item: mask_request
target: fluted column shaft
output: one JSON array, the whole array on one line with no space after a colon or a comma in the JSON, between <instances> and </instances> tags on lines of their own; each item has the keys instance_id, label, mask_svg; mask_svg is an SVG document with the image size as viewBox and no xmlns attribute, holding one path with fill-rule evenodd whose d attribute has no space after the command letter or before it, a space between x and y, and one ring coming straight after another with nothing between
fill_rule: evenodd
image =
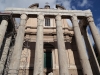
<instances>
[{"instance_id":1,"label":"fluted column shaft","mask_svg":"<svg viewBox=\"0 0 100 75\"><path fill-rule=\"evenodd\" d=\"M27 19L27 15L26 14L22 14L21 17L21 21L17 32L17 36L16 36L14 48L11 60L9 68L8 75L18 75L19 66L20 62L21 55L23 44L24 39L25 27Z\"/></svg>"},{"instance_id":2,"label":"fluted column shaft","mask_svg":"<svg viewBox=\"0 0 100 75\"><path fill-rule=\"evenodd\" d=\"M2 44L5 34L8 24L7 20L2 20L0 27L0 49L2 45Z\"/></svg>"},{"instance_id":3,"label":"fluted column shaft","mask_svg":"<svg viewBox=\"0 0 100 75\"><path fill-rule=\"evenodd\" d=\"M74 29L75 37L77 46L80 59L81 64L82 66L83 74L86 75L93 75L90 64L88 58L87 54L84 43L82 37L81 32L79 28L77 17L76 15L73 15L71 18Z\"/></svg>"},{"instance_id":4,"label":"fluted column shaft","mask_svg":"<svg viewBox=\"0 0 100 75\"><path fill-rule=\"evenodd\" d=\"M93 37L95 43L98 51L99 53L99 57L100 55L100 36L98 31L96 27L92 16L89 16L87 19L89 23L89 26L91 30Z\"/></svg>"},{"instance_id":5,"label":"fluted column shaft","mask_svg":"<svg viewBox=\"0 0 100 75\"><path fill-rule=\"evenodd\" d=\"M37 28L37 33L36 42L35 55L34 68L34 74L32 75L44 75L43 72L44 68L43 64L44 66L44 60L43 62L44 58L43 47L43 28L44 20L44 16L41 14L38 15Z\"/></svg>"},{"instance_id":6,"label":"fluted column shaft","mask_svg":"<svg viewBox=\"0 0 100 75\"><path fill-rule=\"evenodd\" d=\"M10 35L7 39L6 37L6 41L5 44L1 58L0 63L0 75L2 75L3 74L4 66L6 62L7 57L10 44L11 40L11 36Z\"/></svg>"},{"instance_id":7,"label":"fluted column shaft","mask_svg":"<svg viewBox=\"0 0 100 75\"><path fill-rule=\"evenodd\" d=\"M61 17L62 16L58 15L56 17L56 22L57 30L56 28L57 34L57 39L58 51L58 55L59 59L58 57L59 63L59 75L69 75L68 66L67 60L67 56L65 50L65 46L63 33L62 26Z\"/></svg>"}]
</instances>

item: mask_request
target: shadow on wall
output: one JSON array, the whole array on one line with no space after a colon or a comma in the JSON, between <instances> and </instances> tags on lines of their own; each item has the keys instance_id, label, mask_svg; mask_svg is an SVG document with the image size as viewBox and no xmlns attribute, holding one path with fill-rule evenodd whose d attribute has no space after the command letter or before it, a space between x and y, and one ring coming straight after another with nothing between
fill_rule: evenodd
<instances>
[{"instance_id":1,"label":"shadow on wall","mask_svg":"<svg viewBox=\"0 0 100 75\"><path fill-rule=\"evenodd\" d=\"M74 59L71 59L71 56L68 54L69 59L70 57L69 62L70 66L71 64L76 66L77 69L76 70L74 69L70 69L69 72L71 75L75 75L73 74L78 75L76 74L81 75L83 75L81 68L81 65L79 55L77 49L75 38L73 35L72 42L71 43L69 42L65 42L66 50L70 49L72 51ZM75 64L70 62L72 61L70 60L72 60L76 63ZM70 54L71 54L71 53L70 52Z\"/></svg>"},{"instance_id":2,"label":"shadow on wall","mask_svg":"<svg viewBox=\"0 0 100 75\"><path fill-rule=\"evenodd\" d=\"M23 50L24 50L22 53L21 63L23 64L20 64L24 66L22 67L24 68L20 70L19 75L33 75L33 70L34 72L33 68L34 70L34 65L35 51L35 47L36 43L34 42L25 41L23 46ZM48 42L44 42L44 57L45 55L44 60L45 58L44 62L45 60L44 64L44 68L46 68L46 70L45 75L47 75L51 72L53 72L52 63L52 56L51 58L52 54L52 50L54 49L54 46L52 45L53 44L55 43L53 42L47 43ZM23 69L28 67L27 66L28 63L29 65L29 72L27 68L27 71L26 69ZM28 58L25 59L26 56ZM50 43L53 43L52 44L50 45ZM28 55L29 56L27 56L27 55ZM49 60L48 61L48 59L49 59Z\"/></svg>"},{"instance_id":3,"label":"shadow on wall","mask_svg":"<svg viewBox=\"0 0 100 75\"><path fill-rule=\"evenodd\" d=\"M57 49L57 42L48 42L50 43L44 42L44 54L45 58L44 59L46 58L45 63L44 66L45 64L44 68L46 68L45 75L47 75L51 72L53 72L53 68L51 67L53 67L52 62L52 58L51 55L52 57L52 50ZM73 70L69 70L70 74L75 74L77 71L78 75L83 75L81 68L80 69L81 65L79 59L79 55L77 50L76 41L75 43L75 39L74 36L71 43L67 42L65 42L66 50L70 49L71 50L72 50L75 63L75 64L78 69L77 70L71 69ZM29 50L30 54L29 59L28 57L29 67L29 71L26 71L28 73L26 74L24 70L23 73L24 71L24 75L28 75L33 75L33 68L34 64L35 50L35 44L37 43L33 42L26 41L24 47L25 48L27 48ZM50 56L50 61L48 61L48 59L47 58L49 58ZM48 62L51 62L51 63L49 63L49 66L48 63ZM46 55L47 54L49 55Z\"/></svg>"},{"instance_id":4,"label":"shadow on wall","mask_svg":"<svg viewBox=\"0 0 100 75\"><path fill-rule=\"evenodd\" d=\"M23 45L23 50L25 51L22 51L21 61L20 65L23 66L21 70L18 72L20 72L19 75L33 75L34 62L35 52L35 44L37 43L33 42L25 41Z\"/></svg>"},{"instance_id":5,"label":"shadow on wall","mask_svg":"<svg viewBox=\"0 0 100 75\"><path fill-rule=\"evenodd\" d=\"M51 43L44 42L44 75L48 75L49 73L53 72L53 63L52 50L56 49L55 48L54 45L51 45L55 43L53 42L49 42Z\"/></svg>"}]
</instances>

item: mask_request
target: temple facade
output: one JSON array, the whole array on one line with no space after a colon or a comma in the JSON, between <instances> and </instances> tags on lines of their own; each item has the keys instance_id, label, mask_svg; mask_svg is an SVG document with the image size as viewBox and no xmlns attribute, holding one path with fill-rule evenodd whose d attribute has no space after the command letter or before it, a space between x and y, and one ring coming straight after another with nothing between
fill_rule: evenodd
<instances>
[{"instance_id":1,"label":"temple facade","mask_svg":"<svg viewBox=\"0 0 100 75\"><path fill-rule=\"evenodd\" d=\"M0 75L100 75L100 69L96 56L88 35L87 28L88 27L90 28L93 38L97 48L99 55L100 53L100 36L98 32L93 19L92 12L89 10L66 10L64 7L57 4L55 9L50 7L49 5L45 5L44 8L39 8L39 4L37 3L29 6L29 8L9 8L5 9L4 13L0 13ZM66 19L69 19L72 23L72 28L70 25L67 21ZM20 19L20 24L16 23L16 18L20 18L18 20Z\"/></svg>"}]
</instances>

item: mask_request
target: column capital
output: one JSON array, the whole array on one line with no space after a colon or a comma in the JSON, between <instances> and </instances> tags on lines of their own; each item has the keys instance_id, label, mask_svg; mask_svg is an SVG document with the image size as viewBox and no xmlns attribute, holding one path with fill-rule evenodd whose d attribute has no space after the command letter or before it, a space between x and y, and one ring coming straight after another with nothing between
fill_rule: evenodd
<instances>
[{"instance_id":1,"label":"column capital","mask_svg":"<svg viewBox=\"0 0 100 75\"><path fill-rule=\"evenodd\" d=\"M41 13L42 14L38 14L38 19L42 19L40 20L44 19L44 15Z\"/></svg>"},{"instance_id":2,"label":"column capital","mask_svg":"<svg viewBox=\"0 0 100 75\"><path fill-rule=\"evenodd\" d=\"M25 26L26 23L28 18L26 14L22 14L20 17L21 19L19 27L20 26ZM25 23L24 24L24 22L25 22Z\"/></svg>"},{"instance_id":3,"label":"column capital","mask_svg":"<svg viewBox=\"0 0 100 75\"><path fill-rule=\"evenodd\" d=\"M61 21L61 15L60 14L56 15L56 18L55 19L59 21Z\"/></svg>"},{"instance_id":4,"label":"column capital","mask_svg":"<svg viewBox=\"0 0 100 75\"><path fill-rule=\"evenodd\" d=\"M44 15L42 13L38 15L38 21L37 19L38 23L37 21L38 25L36 26L43 26L43 23L41 22L44 22Z\"/></svg>"},{"instance_id":5,"label":"column capital","mask_svg":"<svg viewBox=\"0 0 100 75\"><path fill-rule=\"evenodd\" d=\"M20 17L22 18L20 19L26 20L27 19L27 15L26 14L22 14Z\"/></svg>"},{"instance_id":6,"label":"column capital","mask_svg":"<svg viewBox=\"0 0 100 75\"><path fill-rule=\"evenodd\" d=\"M74 15L72 17L71 15L71 20L72 22L74 27L75 27L79 26L77 17L78 16Z\"/></svg>"},{"instance_id":7,"label":"column capital","mask_svg":"<svg viewBox=\"0 0 100 75\"><path fill-rule=\"evenodd\" d=\"M89 22L94 22L94 20L92 16L88 16L87 19Z\"/></svg>"},{"instance_id":8,"label":"column capital","mask_svg":"<svg viewBox=\"0 0 100 75\"><path fill-rule=\"evenodd\" d=\"M77 14L76 16L75 14L71 16L71 18L73 21L77 21Z\"/></svg>"}]
</instances>

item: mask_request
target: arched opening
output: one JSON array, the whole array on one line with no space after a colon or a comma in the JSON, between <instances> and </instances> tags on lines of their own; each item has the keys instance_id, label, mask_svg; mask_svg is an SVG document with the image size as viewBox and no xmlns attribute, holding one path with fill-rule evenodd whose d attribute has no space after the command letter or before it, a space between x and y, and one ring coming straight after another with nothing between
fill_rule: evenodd
<instances>
[{"instance_id":1,"label":"arched opening","mask_svg":"<svg viewBox=\"0 0 100 75\"><path fill-rule=\"evenodd\" d=\"M47 75L51 72L53 71L53 64L52 55L52 51L54 48L54 46L48 43L45 43L44 46L44 69L45 75Z\"/></svg>"}]
</instances>

